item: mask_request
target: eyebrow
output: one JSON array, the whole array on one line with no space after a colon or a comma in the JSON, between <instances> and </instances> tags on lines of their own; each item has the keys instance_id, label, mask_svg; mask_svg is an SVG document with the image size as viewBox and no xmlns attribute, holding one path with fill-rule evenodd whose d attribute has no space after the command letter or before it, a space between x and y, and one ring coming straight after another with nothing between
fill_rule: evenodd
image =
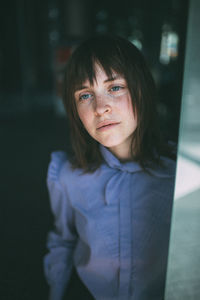
<instances>
[{"instance_id":1,"label":"eyebrow","mask_svg":"<svg viewBox=\"0 0 200 300\"><path fill-rule=\"evenodd\" d=\"M104 79L104 83L111 82L117 79L119 79L123 78L123 76L116 74L117 75L112 75L114 76L108 77L105 81ZM75 93L81 90L83 90L89 88L88 86L79 86L75 89Z\"/></svg>"}]
</instances>

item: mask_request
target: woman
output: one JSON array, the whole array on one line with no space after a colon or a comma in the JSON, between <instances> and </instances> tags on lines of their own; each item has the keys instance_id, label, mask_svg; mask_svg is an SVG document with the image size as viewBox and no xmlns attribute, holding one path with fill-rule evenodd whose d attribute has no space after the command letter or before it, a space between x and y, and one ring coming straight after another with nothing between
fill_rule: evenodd
<instances>
[{"instance_id":1,"label":"woman","mask_svg":"<svg viewBox=\"0 0 200 300\"><path fill-rule=\"evenodd\" d=\"M48 237L48 246L49 252L45 258L45 272L50 288L50 299L62 299L74 265L80 278L95 299L129 299L140 300L163 299L164 295L169 237L174 185L175 164L170 146L162 141L157 121L155 84L143 58L139 50L128 41L120 37L100 36L86 40L74 51L66 69L64 103L71 127L71 139L74 155L68 156L63 152L53 152L48 172L48 185L52 210L55 217L55 231L50 233Z\"/></svg>"}]
</instances>

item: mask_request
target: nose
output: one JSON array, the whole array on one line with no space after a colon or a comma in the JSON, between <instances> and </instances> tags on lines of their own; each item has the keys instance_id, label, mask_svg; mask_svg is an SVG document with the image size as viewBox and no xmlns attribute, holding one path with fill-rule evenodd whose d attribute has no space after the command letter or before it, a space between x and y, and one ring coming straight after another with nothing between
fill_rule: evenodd
<instances>
[{"instance_id":1,"label":"nose","mask_svg":"<svg viewBox=\"0 0 200 300\"><path fill-rule=\"evenodd\" d=\"M104 96L96 96L95 103L95 114L96 116L100 116L106 113L108 113L112 111L111 106L109 102L109 98L108 100L105 94Z\"/></svg>"}]
</instances>

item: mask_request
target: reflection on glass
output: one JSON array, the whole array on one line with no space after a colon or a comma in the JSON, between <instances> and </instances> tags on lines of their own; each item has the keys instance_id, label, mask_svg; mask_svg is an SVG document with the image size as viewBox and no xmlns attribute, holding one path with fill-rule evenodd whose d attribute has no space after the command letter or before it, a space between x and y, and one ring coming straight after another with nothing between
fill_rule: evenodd
<instances>
[{"instance_id":1,"label":"reflection on glass","mask_svg":"<svg viewBox=\"0 0 200 300\"><path fill-rule=\"evenodd\" d=\"M133 35L129 36L129 40L140 50L142 50L143 46L142 43L143 35L141 30L133 30L132 34Z\"/></svg>"},{"instance_id":2,"label":"reflection on glass","mask_svg":"<svg viewBox=\"0 0 200 300\"><path fill-rule=\"evenodd\" d=\"M168 24L164 24L162 34L161 41L160 58L160 62L163 64L169 64L171 60L172 61L178 58L178 45L179 39L178 35L174 30L173 32Z\"/></svg>"}]
</instances>

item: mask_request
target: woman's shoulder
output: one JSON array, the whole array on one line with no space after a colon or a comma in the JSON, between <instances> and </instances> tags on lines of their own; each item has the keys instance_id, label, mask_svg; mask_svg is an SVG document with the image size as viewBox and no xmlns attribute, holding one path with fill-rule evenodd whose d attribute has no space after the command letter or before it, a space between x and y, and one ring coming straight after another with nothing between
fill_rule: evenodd
<instances>
[{"instance_id":1,"label":"woman's shoulder","mask_svg":"<svg viewBox=\"0 0 200 300\"><path fill-rule=\"evenodd\" d=\"M60 185L62 185L68 183L73 183L80 179L81 177L85 177L82 169L74 169L71 163L71 156L67 153L63 151L55 151L51 153L50 160L48 168L47 177L47 182L56 182Z\"/></svg>"},{"instance_id":2,"label":"woman's shoulder","mask_svg":"<svg viewBox=\"0 0 200 300\"><path fill-rule=\"evenodd\" d=\"M52 181L57 182L61 182L63 175L64 177L66 173L70 172L71 166L71 165L69 161L68 155L66 152L62 151L55 151L51 153L50 158L49 167L48 165L47 180L48 182Z\"/></svg>"}]
</instances>

